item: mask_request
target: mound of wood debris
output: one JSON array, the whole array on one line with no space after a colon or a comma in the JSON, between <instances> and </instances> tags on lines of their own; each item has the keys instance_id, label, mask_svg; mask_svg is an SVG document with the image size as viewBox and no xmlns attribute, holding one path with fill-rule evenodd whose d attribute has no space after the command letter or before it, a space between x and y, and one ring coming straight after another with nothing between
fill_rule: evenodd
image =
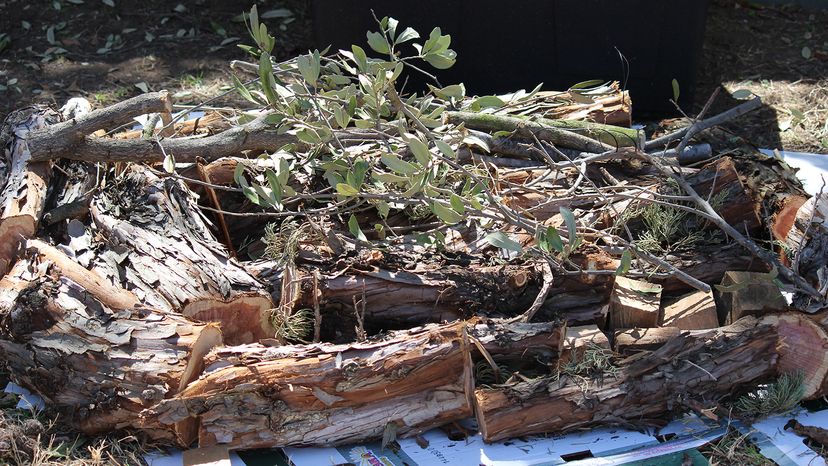
<instances>
[{"instance_id":1,"label":"mound of wood debris","mask_svg":"<svg viewBox=\"0 0 828 466\"><path fill-rule=\"evenodd\" d=\"M728 404L787 373L801 377L804 400L828 395L826 235L826 202L805 192L790 166L722 135L715 126L760 106L758 98L650 141L630 127L630 97L613 83L592 91L536 92L485 100L434 87L444 111L386 88L371 97L363 83L358 99L386 98L380 113L362 115L355 99L331 110L317 103L338 103L337 93L305 99L300 111L337 121L328 128L264 111L252 116L212 111L195 119L173 119L173 100L167 92L150 93L95 111L76 99L60 113L38 106L14 112L4 124L0 232L0 353L13 381L38 394L87 435L125 428L185 446L225 444L235 448L338 444L412 434L474 416L486 441L607 425L660 425L684 410L714 418L729 415ZM134 116L159 115L146 129L132 130ZM302 89L275 86L301 99ZM351 118L377 123L352 125Z\"/></svg>"}]
</instances>

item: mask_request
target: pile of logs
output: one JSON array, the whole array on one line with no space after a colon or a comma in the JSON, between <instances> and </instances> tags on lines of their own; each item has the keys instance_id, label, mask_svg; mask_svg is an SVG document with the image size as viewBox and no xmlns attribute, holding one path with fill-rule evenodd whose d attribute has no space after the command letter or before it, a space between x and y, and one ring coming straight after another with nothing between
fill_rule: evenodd
<instances>
[{"instance_id":1,"label":"pile of logs","mask_svg":"<svg viewBox=\"0 0 828 466\"><path fill-rule=\"evenodd\" d=\"M828 317L813 300L794 310L779 290L780 268L747 245L721 233L716 222L704 220L695 225L704 239L660 254L661 260L705 286L694 288L674 273L620 274L619 262L589 238L567 258L582 272L563 273L531 259L503 260L499 250L458 229L448 229L445 249L335 250L336 242L301 241L294 261L286 265L260 255L267 222L233 187L235 166L262 151L280 147L291 135L230 125L218 114L172 125L178 135L161 144L137 130L105 135L140 114L171 112L170 95L157 92L92 112L81 104L62 114L36 106L11 114L3 127L0 206L0 353L11 379L40 395L78 429L90 435L125 428L185 446L223 444L238 448L339 444L413 434L474 416L486 441L605 425L660 425L684 410L711 417L726 415L725 403L785 373L804 372L806 399L828 395ZM789 166L744 147L722 155L714 151L702 164L674 166L700 197L715 201L717 216L816 288L826 280L826 203L805 193ZM621 196L602 203L555 198L567 186L554 183L504 197L507 204L530 211L536 221L565 229L560 207L571 209L585 228L609 228L652 199L665 177L642 157L644 146L638 138L618 156L590 164L587 176L594 182L640 188L638 196ZM306 343L285 340L273 315L308 310L316 317ZM628 104L564 109L548 118L593 119L603 115L608 123L629 124ZM522 183L545 175L546 168L490 164L501 182ZM445 118L485 132L495 130L459 113ZM173 152L179 165L173 175L160 169L164 150ZM535 239L515 232L524 245ZM578 175L562 169L562 181Z\"/></svg>"}]
</instances>

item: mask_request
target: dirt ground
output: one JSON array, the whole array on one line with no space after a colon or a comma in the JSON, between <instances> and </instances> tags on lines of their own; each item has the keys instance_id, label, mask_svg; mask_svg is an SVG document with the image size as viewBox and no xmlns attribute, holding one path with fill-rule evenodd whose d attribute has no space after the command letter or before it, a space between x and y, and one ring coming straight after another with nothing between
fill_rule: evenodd
<instances>
[{"instance_id":1,"label":"dirt ground","mask_svg":"<svg viewBox=\"0 0 828 466\"><path fill-rule=\"evenodd\" d=\"M240 13L248 10L251 3L216 0L197 0L128 2L120 0L0 0L0 118L15 108L39 101L60 105L71 96L86 96L96 105L106 105L148 90L169 89L177 93L178 103L195 103L217 93L229 81L229 60L246 58L236 44L249 41ZM712 0L708 13L703 61L699 71L698 109L713 89L721 83L729 90L747 89L764 98L765 108L732 126L734 131L762 147L828 153L828 11L806 11L789 7L760 7L743 0ZM308 0L260 0L259 12L272 15L266 22L278 31L276 52L281 59L310 48L313 25L307 18ZM720 96L715 109L724 108L734 102Z\"/></svg>"}]
</instances>

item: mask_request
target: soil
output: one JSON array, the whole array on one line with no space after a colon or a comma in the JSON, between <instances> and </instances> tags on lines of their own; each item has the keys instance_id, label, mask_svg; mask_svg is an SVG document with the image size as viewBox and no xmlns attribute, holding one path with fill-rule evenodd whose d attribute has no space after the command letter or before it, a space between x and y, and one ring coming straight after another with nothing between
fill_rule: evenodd
<instances>
[{"instance_id":1,"label":"soil","mask_svg":"<svg viewBox=\"0 0 828 466\"><path fill-rule=\"evenodd\" d=\"M177 103L197 103L217 93L230 79L229 60L247 58L237 44L250 42L240 13L248 11L253 2L240 3L217 0L197 0L128 2L123 0L0 0L0 99L0 116L33 102L61 105L71 96L85 96L95 105L106 105L148 90L169 89L177 91ZM743 0L712 0L709 8L695 110L699 109L716 86L723 85L727 91L746 89L762 97L766 107L732 126L733 131L762 147L828 153L828 10L810 11L789 7L762 7ZM309 0L264 0L257 3L261 15L269 12L276 17L265 20L277 36L276 57L287 58L312 47L313 27L307 13ZM733 105L734 100L720 96L713 111Z\"/></svg>"}]
</instances>

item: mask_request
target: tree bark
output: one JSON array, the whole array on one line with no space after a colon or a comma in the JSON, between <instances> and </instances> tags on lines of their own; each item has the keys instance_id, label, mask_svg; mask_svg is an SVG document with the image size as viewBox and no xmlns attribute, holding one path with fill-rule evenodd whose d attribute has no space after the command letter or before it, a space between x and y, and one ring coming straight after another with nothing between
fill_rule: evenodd
<instances>
[{"instance_id":1,"label":"tree bark","mask_svg":"<svg viewBox=\"0 0 828 466\"><path fill-rule=\"evenodd\" d=\"M399 332L378 341L345 345L316 344L312 345L272 347L251 345L221 349L208 356L206 373L174 398L163 401L143 414L143 419L150 425L161 423L171 425L195 416L199 423L199 446L225 444L234 448L249 448L312 445L338 445L382 437L386 429L393 429L397 436L414 435L445 423L471 416L469 354L464 322ZM195 438L178 438L182 445L189 445Z\"/></svg>"},{"instance_id":2,"label":"tree bark","mask_svg":"<svg viewBox=\"0 0 828 466\"><path fill-rule=\"evenodd\" d=\"M672 339L660 349L641 358L617 362L618 375L605 374L599 379L562 377L559 381L546 377L495 389L478 388L475 392L477 418L484 440L490 442L512 437L545 432L559 433L577 429L608 425L634 426L662 424L671 412L682 411L688 400L713 403L770 379L777 374L779 341L776 321L762 321L749 317L730 326L697 334L684 333Z\"/></svg>"},{"instance_id":3,"label":"tree bark","mask_svg":"<svg viewBox=\"0 0 828 466\"><path fill-rule=\"evenodd\" d=\"M57 115L47 108L31 107L11 114L6 120L2 129L3 139L0 149L4 151L3 158L0 162L0 210L0 267L0 277L8 272L12 266L21 241L33 237L42 214L48 184L51 173L51 164L47 162L41 163L30 163L31 153L28 141L32 133L47 127L49 123L57 120Z\"/></svg>"},{"instance_id":4,"label":"tree bark","mask_svg":"<svg viewBox=\"0 0 828 466\"><path fill-rule=\"evenodd\" d=\"M213 324L197 324L181 316L135 304L125 308L130 292L104 283L91 272L46 247L26 259L21 259L2 281L0 352L7 368L16 382L40 395L80 430L89 435L105 433L115 429L135 427L140 412L182 389L199 375L203 367L203 358L210 349L221 344L221 331ZM140 427L153 438L170 439L170 432L187 427L182 423L176 426L160 428L146 424Z\"/></svg>"},{"instance_id":5,"label":"tree bark","mask_svg":"<svg viewBox=\"0 0 828 466\"><path fill-rule=\"evenodd\" d=\"M271 322L272 299L266 285L255 278L241 265L229 257L227 251L211 234L191 192L181 183L171 179L161 180L143 170L132 166L119 182L112 185L92 200L91 211L97 236L90 224L85 233L90 239L84 244L91 244L86 251L74 251L79 260L85 260L103 276L135 294L141 302L159 309L178 312L197 321L220 323L226 342L233 344L249 343L274 336L275 330Z\"/></svg>"}]
</instances>

